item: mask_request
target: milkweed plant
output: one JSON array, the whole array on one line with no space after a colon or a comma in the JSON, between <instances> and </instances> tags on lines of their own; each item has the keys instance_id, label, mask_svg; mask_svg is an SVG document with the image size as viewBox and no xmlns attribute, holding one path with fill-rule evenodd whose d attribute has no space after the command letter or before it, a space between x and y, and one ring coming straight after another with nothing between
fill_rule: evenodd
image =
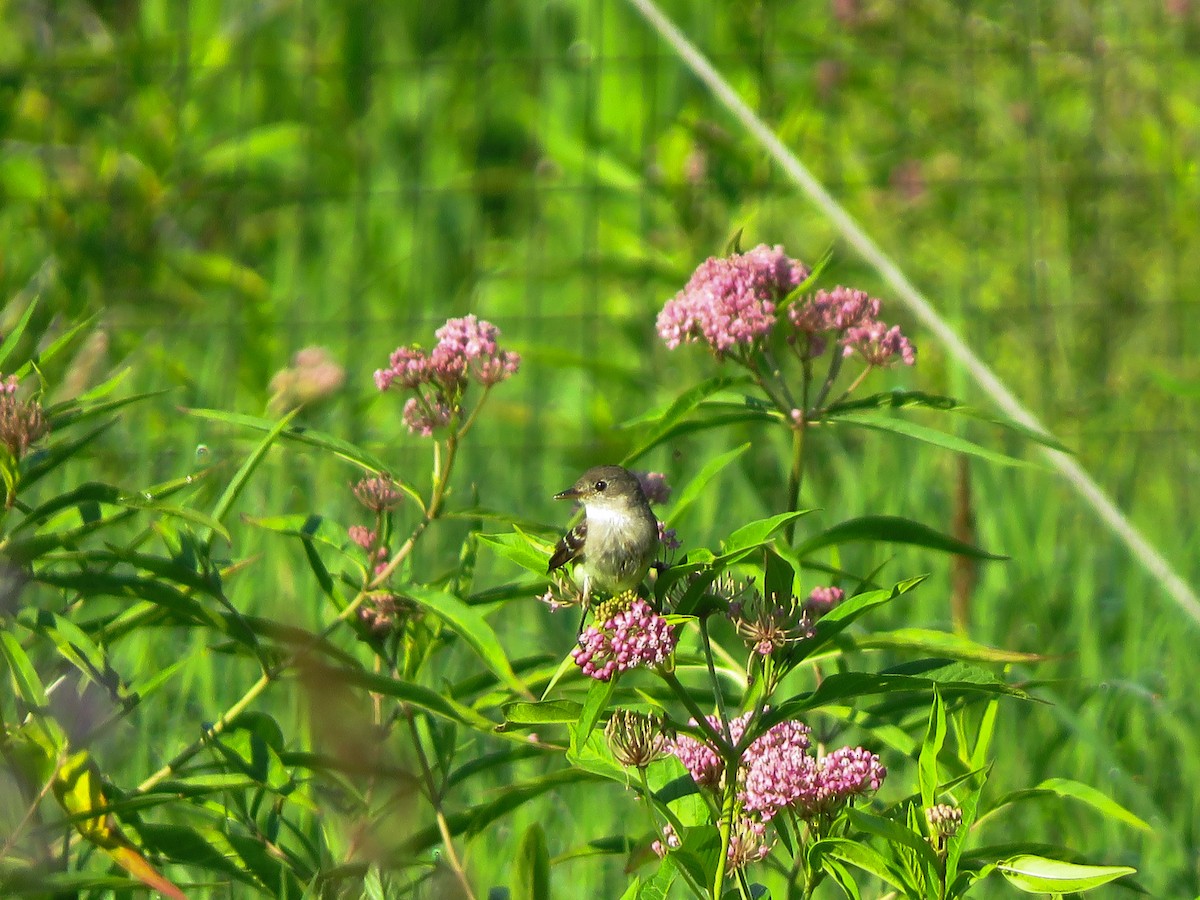
<instances>
[{"instance_id":1,"label":"milkweed plant","mask_svg":"<svg viewBox=\"0 0 1200 900\"><path fill-rule=\"evenodd\" d=\"M1145 824L1091 787L1064 778L994 800L985 796L991 741L1003 703L1037 701L1007 675L1010 664L1037 659L932 630L870 630L870 614L920 588L921 576L890 583L828 563L828 550L848 541L898 542L985 560L997 557L920 523L882 514L806 530L803 481L813 430L838 426L897 432L957 451L975 446L903 419L911 409L971 415L957 400L916 391L865 393L874 370L917 364L917 350L875 297L850 286L817 287L823 271L763 245L705 260L652 323L670 353L708 355L713 373L625 426L626 458L660 516L660 553L648 579L636 590L584 599L567 574L546 572L557 528L494 509L462 487L461 447L522 362L493 324L471 315L446 321L427 344L403 343L374 372L374 388L429 463L420 473L307 423L307 412L344 386L343 372L323 350L305 350L272 381L268 416L190 408L194 419L253 437L254 445L233 470L199 460L193 473L137 489L80 478L88 448L145 396L120 396L120 375L77 398L44 406L46 374L83 328L60 335L0 380L0 463L6 497L0 542L0 647L13 691L0 699L0 741L9 770L0 882L4 896L149 887L168 897L238 894L285 897L575 897L569 874L556 874L550 836L536 820L519 835L504 883L480 883L478 856L535 801L566 787L637 814L611 817L619 834L578 837L587 855L619 855L625 898L966 897L985 878L1031 893L1080 893L1134 872L1033 840L988 847L977 824L1025 802L1069 797L1134 828ZM637 461L688 433L748 427L779 435L778 508L759 520L729 524L716 546L691 546L676 530L681 514L746 448L720 454L677 490ZM140 671L122 647L142 635L192 634L229 661L236 699L222 708L180 711L195 718L189 740L153 748L144 772L114 757L106 737L171 699L172 671ZM346 466L347 521L284 508L235 516L246 486L279 454L328 454ZM320 625L249 613L240 575L263 555L240 555L247 531L302 558ZM527 611L539 602L584 616L572 644L515 659L504 648L503 610ZM442 566L427 537L445 519L461 543L454 566ZM521 575L504 584L477 583L481 552ZM300 705L321 728L285 729L279 709ZM0 348L0 367L22 345L33 307ZM867 667L866 648L891 650L898 663L881 671Z\"/></svg>"}]
</instances>

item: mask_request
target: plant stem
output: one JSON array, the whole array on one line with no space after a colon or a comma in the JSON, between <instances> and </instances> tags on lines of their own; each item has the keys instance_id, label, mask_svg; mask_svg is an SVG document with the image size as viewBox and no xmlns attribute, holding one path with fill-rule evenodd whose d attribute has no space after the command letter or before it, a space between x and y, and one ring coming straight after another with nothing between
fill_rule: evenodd
<instances>
[{"instance_id":1,"label":"plant stem","mask_svg":"<svg viewBox=\"0 0 1200 900\"><path fill-rule=\"evenodd\" d=\"M736 772L737 758L731 759L726 755L724 795L721 810L720 831L720 847L712 894L713 900L720 900L722 887L724 883L736 804L737 778L730 775Z\"/></svg>"},{"instance_id":2,"label":"plant stem","mask_svg":"<svg viewBox=\"0 0 1200 900\"><path fill-rule=\"evenodd\" d=\"M793 425L792 457L788 485L788 503L787 512L796 512L799 508L799 502L803 473L803 464L805 444L805 438L808 426L804 413L802 411L802 419ZM796 522L794 518L786 524L785 531L785 540L789 545L793 542Z\"/></svg>"},{"instance_id":3,"label":"plant stem","mask_svg":"<svg viewBox=\"0 0 1200 900\"><path fill-rule=\"evenodd\" d=\"M704 731L722 753L733 750L732 745L719 730L713 728L709 722L705 713L700 709L673 672L659 672L660 675L686 708L696 722L698 728Z\"/></svg>"},{"instance_id":4,"label":"plant stem","mask_svg":"<svg viewBox=\"0 0 1200 900\"><path fill-rule=\"evenodd\" d=\"M702 616L698 621L698 625L702 639L708 671L714 694L717 708L719 721L726 740L732 745L733 741L730 726L730 720L725 705L722 690L716 674L711 642L707 627L707 617Z\"/></svg>"},{"instance_id":5,"label":"plant stem","mask_svg":"<svg viewBox=\"0 0 1200 900\"><path fill-rule=\"evenodd\" d=\"M446 851L447 859L468 900L475 900L475 896L463 865L456 852L449 826L444 814L429 762L422 746L415 718L408 704L402 704L402 709L412 736L412 741L422 776L425 781L429 801L434 810L438 828Z\"/></svg>"}]
</instances>

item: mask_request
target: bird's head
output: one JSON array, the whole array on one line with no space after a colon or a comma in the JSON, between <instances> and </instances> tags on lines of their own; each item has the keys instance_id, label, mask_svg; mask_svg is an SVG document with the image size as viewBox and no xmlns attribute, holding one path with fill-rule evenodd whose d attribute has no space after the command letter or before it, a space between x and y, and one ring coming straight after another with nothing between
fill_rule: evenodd
<instances>
[{"instance_id":1,"label":"bird's head","mask_svg":"<svg viewBox=\"0 0 1200 900\"><path fill-rule=\"evenodd\" d=\"M621 466L608 465L594 467L586 471L572 487L558 493L553 498L561 500L568 499L575 500L587 506L615 507L646 502L640 483L636 475Z\"/></svg>"}]
</instances>

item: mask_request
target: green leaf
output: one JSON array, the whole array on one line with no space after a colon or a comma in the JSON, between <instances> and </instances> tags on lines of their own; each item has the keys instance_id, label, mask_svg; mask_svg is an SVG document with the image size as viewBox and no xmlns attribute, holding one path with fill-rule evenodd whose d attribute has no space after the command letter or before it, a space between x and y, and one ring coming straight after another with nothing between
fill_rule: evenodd
<instances>
[{"instance_id":1,"label":"green leaf","mask_svg":"<svg viewBox=\"0 0 1200 900\"><path fill-rule=\"evenodd\" d=\"M490 795L492 799L485 803L477 804L466 810L448 815L446 823L452 836L464 835L470 837L482 832L498 819L510 814L521 806L547 793L556 791L565 786L585 785L601 780L599 776L576 770L568 769L499 789ZM431 825L422 829L404 842L404 849L410 853L419 853L442 843L443 839L439 825Z\"/></svg>"},{"instance_id":2,"label":"green leaf","mask_svg":"<svg viewBox=\"0 0 1200 900\"><path fill-rule=\"evenodd\" d=\"M21 461L20 485L23 489L27 489L77 454L115 424L115 419L103 423L80 437L65 441L55 442L44 451L32 453Z\"/></svg>"},{"instance_id":3,"label":"green leaf","mask_svg":"<svg viewBox=\"0 0 1200 900\"><path fill-rule=\"evenodd\" d=\"M1023 891L1030 893L1063 893L1088 891L1121 877L1135 873L1136 869L1126 866L1105 866L1081 865L1030 855L1020 855L998 863L996 867L1011 884Z\"/></svg>"},{"instance_id":4,"label":"green leaf","mask_svg":"<svg viewBox=\"0 0 1200 900\"><path fill-rule=\"evenodd\" d=\"M546 700L537 702L519 701L506 704L501 708L507 722L517 725L567 724L578 722L584 707L579 702L568 700Z\"/></svg>"},{"instance_id":5,"label":"green leaf","mask_svg":"<svg viewBox=\"0 0 1200 900\"><path fill-rule=\"evenodd\" d=\"M923 581L923 576L898 583L890 589L865 592L848 598L818 620L815 637L810 642L803 642L797 645L798 652L809 655L819 650L829 643L832 639L864 615L874 609L892 602L909 592Z\"/></svg>"},{"instance_id":6,"label":"green leaf","mask_svg":"<svg viewBox=\"0 0 1200 900\"><path fill-rule=\"evenodd\" d=\"M518 528L514 532L497 534L479 534L478 539L493 549L497 554L542 577L546 578L549 559L549 554Z\"/></svg>"},{"instance_id":7,"label":"green leaf","mask_svg":"<svg viewBox=\"0 0 1200 900\"><path fill-rule=\"evenodd\" d=\"M1033 788L1010 793L997 802L987 816L993 815L1006 806L1022 801L1042 799L1050 797L1072 799L1090 806L1110 819L1143 831L1151 831L1149 824L1092 786L1074 780L1062 778L1053 778L1044 781Z\"/></svg>"},{"instance_id":8,"label":"green leaf","mask_svg":"<svg viewBox=\"0 0 1200 900\"><path fill-rule=\"evenodd\" d=\"M545 833L541 825L536 822L527 828L520 842L513 864L513 881L512 900L550 900L550 863Z\"/></svg>"},{"instance_id":9,"label":"green leaf","mask_svg":"<svg viewBox=\"0 0 1200 900\"><path fill-rule=\"evenodd\" d=\"M795 548L795 554L802 557L825 547L860 541L897 543L919 546L954 554L988 560L1003 560L1009 557L993 554L936 531L921 523L903 517L878 515L860 517L840 523L808 539Z\"/></svg>"},{"instance_id":10,"label":"green leaf","mask_svg":"<svg viewBox=\"0 0 1200 900\"><path fill-rule=\"evenodd\" d=\"M90 571L79 573L63 573L40 570L35 573L35 581L74 592L82 596L136 597L150 601L172 614L179 624L210 625L223 633L235 634L229 623L187 594L155 578L100 571Z\"/></svg>"},{"instance_id":11,"label":"green leaf","mask_svg":"<svg viewBox=\"0 0 1200 900\"><path fill-rule=\"evenodd\" d=\"M939 690L934 686L933 702L926 734L922 744L918 765L919 782L922 804L925 809L931 809L936 803L938 783L938 757L946 738L946 722L945 709Z\"/></svg>"},{"instance_id":12,"label":"green leaf","mask_svg":"<svg viewBox=\"0 0 1200 900\"><path fill-rule=\"evenodd\" d=\"M105 688L116 691L120 685L120 677L109 665L103 651L86 633L71 621L50 611L27 608L20 613L20 622L31 630L50 639L63 657L67 659L90 680Z\"/></svg>"},{"instance_id":13,"label":"green leaf","mask_svg":"<svg viewBox=\"0 0 1200 900\"><path fill-rule=\"evenodd\" d=\"M854 866L873 875L895 888L903 892L906 888L904 881L885 858L865 844L842 838L826 838L813 843L808 850L808 858L814 867L822 866L826 857L831 857Z\"/></svg>"},{"instance_id":14,"label":"green leaf","mask_svg":"<svg viewBox=\"0 0 1200 900\"><path fill-rule=\"evenodd\" d=\"M1000 465L1022 467L1037 467L1035 463L990 450L966 439L902 419L881 415L864 413L836 416L832 421L889 433L897 434L957 452L980 458Z\"/></svg>"},{"instance_id":15,"label":"green leaf","mask_svg":"<svg viewBox=\"0 0 1200 900\"><path fill-rule=\"evenodd\" d=\"M668 860L664 860L659 866L658 870L649 881L639 885L635 895L637 900L666 900L670 895L670 890L674 882L679 876L679 872L675 865Z\"/></svg>"},{"instance_id":16,"label":"green leaf","mask_svg":"<svg viewBox=\"0 0 1200 900\"><path fill-rule=\"evenodd\" d=\"M957 634L921 628L899 628L891 631L867 634L860 637L840 639L839 645L849 650L897 649L937 655L961 660L996 663L1033 662L1043 659L1042 655L993 648Z\"/></svg>"},{"instance_id":17,"label":"green leaf","mask_svg":"<svg viewBox=\"0 0 1200 900\"><path fill-rule=\"evenodd\" d=\"M38 299L36 295L30 302L21 317L6 336L0 347L0 368L3 368L11 354L21 340L38 304Z\"/></svg>"},{"instance_id":18,"label":"green leaf","mask_svg":"<svg viewBox=\"0 0 1200 900\"><path fill-rule=\"evenodd\" d=\"M816 690L798 696L774 708L763 716L759 726L763 730L780 721L798 717L807 711L831 704L868 695L901 692L931 692L936 685L944 692L952 691L1013 696L1022 699L1030 699L1025 692L999 680L988 672L958 662L927 671L920 676L890 673L875 674L854 672L834 673L828 676Z\"/></svg>"},{"instance_id":19,"label":"green leaf","mask_svg":"<svg viewBox=\"0 0 1200 900\"><path fill-rule=\"evenodd\" d=\"M273 746L269 738L253 727L247 727L236 724L211 740L210 745L237 770L273 792L286 795L294 789L295 785L290 772L278 755L278 745Z\"/></svg>"},{"instance_id":20,"label":"green leaf","mask_svg":"<svg viewBox=\"0 0 1200 900\"><path fill-rule=\"evenodd\" d=\"M49 415L51 432L60 432L68 427L97 418L151 398L168 393L169 388L132 395L103 402L95 402L81 403L82 398L75 398L53 406L45 412ZM109 387L109 382L92 390L99 391ZM107 424L112 424L117 420L113 419ZM118 374L115 379L124 377Z\"/></svg>"},{"instance_id":21,"label":"green leaf","mask_svg":"<svg viewBox=\"0 0 1200 900\"><path fill-rule=\"evenodd\" d=\"M607 709L615 691L616 683L615 678L606 682L592 679L579 719L573 732L573 743L581 747L585 744Z\"/></svg>"},{"instance_id":22,"label":"green leaf","mask_svg":"<svg viewBox=\"0 0 1200 900\"><path fill-rule=\"evenodd\" d=\"M901 391L897 390L841 402L828 408L825 418L837 418L849 414L871 410L917 407L964 415L994 424L1039 444L1064 453L1072 452L1051 435L1028 427L1011 419L968 406L954 398L915 391Z\"/></svg>"},{"instance_id":23,"label":"green leaf","mask_svg":"<svg viewBox=\"0 0 1200 900\"><path fill-rule=\"evenodd\" d=\"M740 425L759 424L779 425L783 420L780 414L770 410L750 408L729 412L730 404L705 404L701 406L702 418L677 423L656 439L654 443L641 448L637 453L629 455L626 459L631 463L659 445L676 443L678 439L705 431Z\"/></svg>"},{"instance_id":24,"label":"green leaf","mask_svg":"<svg viewBox=\"0 0 1200 900\"><path fill-rule=\"evenodd\" d=\"M782 513L749 523L735 530L722 544L722 555L727 556L765 543L774 532L801 517L808 514L811 510L801 510Z\"/></svg>"},{"instance_id":25,"label":"green leaf","mask_svg":"<svg viewBox=\"0 0 1200 900\"><path fill-rule=\"evenodd\" d=\"M712 395L735 386L752 384L752 380L747 376L715 375L688 389L666 405L646 412L622 423L618 426L622 431L647 426L654 426L656 430L652 434L660 432L680 420L689 413L701 402ZM630 462L632 458L627 458L626 463Z\"/></svg>"},{"instance_id":26,"label":"green leaf","mask_svg":"<svg viewBox=\"0 0 1200 900\"><path fill-rule=\"evenodd\" d=\"M322 543L339 550L344 550L349 542L347 529L339 523L325 517L313 514L294 514L264 517L243 516L243 520L252 525L277 533Z\"/></svg>"},{"instance_id":27,"label":"green leaf","mask_svg":"<svg viewBox=\"0 0 1200 900\"><path fill-rule=\"evenodd\" d=\"M353 444L329 434L302 426L293 426L284 428L280 435L285 439L318 448L354 464L372 474L380 474L389 472L389 467L378 458ZM279 428L280 423L263 418L211 409L194 408L187 410L187 414L203 419L251 429L268 434ZM402 482L397 482L397 486L404 488Z\"/></svg>"},{"instance_id":28,"label":"green leaf","mask_svg":"<svg viewBox=\"0 0 1200 900\"><path fill-rule=\"evenodd\" d=\"M529 696L529 689L514 672L496 633L480 613L451 594L426 588L420 585L410 584L403 587L402 593L439 618L466 642L481 658L489 668L517 694Z\"/></svg>"},{"instance_id":29,"label":"green leaf","mask_svg":"<svg viewBox=\"0 0 1200 900\"><path fill-rule=\"evenodd\" d=\"M253 473L261 462L270 447L287 427L297 411L292 411L280 419L249 455L235 474L211 511L211 517L219 522L223 522ZM211 550L216 536L216 531L210 531L204 542L207 549Z\"/></svg>"},{"instance_id":30,"label":"green leaf","mask_svg":"<svg viewBox=\"0 0 1200 900\"><path fill-rule=\"evenodd\" d=\"M846 812L850 824L857 830L883 838L893 845L902 845L912 851L925 866L936 867L937 861L933 849L923 835L915 832L906 825L894 820L862 810L850 807Z\"/></svg>"},{"instance_id":31,"label":"green leaf","mask_svg":"<svg viewBox=\"0 0 1200 900\"><path fill-rule=\"evenodd\" d=\"M379 674L346 666L332 666L310 660L306 664L306 672L313 677L358 687L404 701L432 714L489 734L494 733L496 724L470 708L442 695L438 692L403 679L395 679Z\"/></svg>"},{"instance_id":32,"label":"green leaf","mask_svg":"<svg viewBox=\"0 0 1200 900\"><path fill-rule=\"evenodd\" d=\"M707 486L720 472L744 453L752 444L747 443L709 460L678 494L675 502L665 517L665 524L669 526L674 525L682 514L704 491Z\"/></svg>"},{"instance_id":33,"label":"green leaf","mask_svg":"<svg viewBox=\"0 0 1200 900\"><path fill-rule=\"evenodd\" d=\"M0 630L0 650L7 662L15 692L30 709L36 711L44 710L47 704L47 696L36 670L15 636L9 630Z\"/></svg>"},{"instance_id":34,"label":"green leaf","mask_svg":"<svg viewBox=\"0 0 1200 900\"><path fill-rule=\"evenodd\" d=\"M244 130L204 151L199 158L200 169L209 177L229 176L242 183L249 173L261 174L278 172L280 168L293 168L303 160L310 142L310 132L305 124L297 122L277 121Z\"/></svg>"},{"instance_id":35,"label":"green leaf","mask_svg":"<svg viewBox=\"0 0 1200 900\"><path fill-rule=\"evenodd\" d=\"M96 320L98 316L89 316L68 328L43 348L38 349L32 357L15 370L14 374L23 379L26 375L36 367L42 367L56 357L61 351L72 343L77 335L92 325ZM0 368L3 368L3 358L0 359ZM4 355L0 348L0 357Z\"/></svg>"}]
</instances>

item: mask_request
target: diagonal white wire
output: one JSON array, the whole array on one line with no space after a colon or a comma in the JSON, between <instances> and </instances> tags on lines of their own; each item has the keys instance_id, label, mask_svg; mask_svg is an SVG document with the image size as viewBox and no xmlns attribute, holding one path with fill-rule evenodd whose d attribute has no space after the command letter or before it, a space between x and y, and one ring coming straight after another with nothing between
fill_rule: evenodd
<instances>
[{"instance_id":1,"label":"diagonal white wire","mask_svg":"<svg viewBox=\"0 0 1200 900\"><path fill-rule=\"evenodd\" d=\"M744 102L721 75L652 0L628 0L644 19L651 25L744 128L755 137L788 176L835 225L846 241L867 261L875 267L899 297L1007 416L1027 427L1049 435L1044 425L1033 415L945 321L891 259L765 123ZM1038 448L1129 550L1146 571L1159 581L1184 613L1200 625L1200 598L1155 547L1150 544L1074 457L1046 447Z\"/></svg>"}]
</instances>

